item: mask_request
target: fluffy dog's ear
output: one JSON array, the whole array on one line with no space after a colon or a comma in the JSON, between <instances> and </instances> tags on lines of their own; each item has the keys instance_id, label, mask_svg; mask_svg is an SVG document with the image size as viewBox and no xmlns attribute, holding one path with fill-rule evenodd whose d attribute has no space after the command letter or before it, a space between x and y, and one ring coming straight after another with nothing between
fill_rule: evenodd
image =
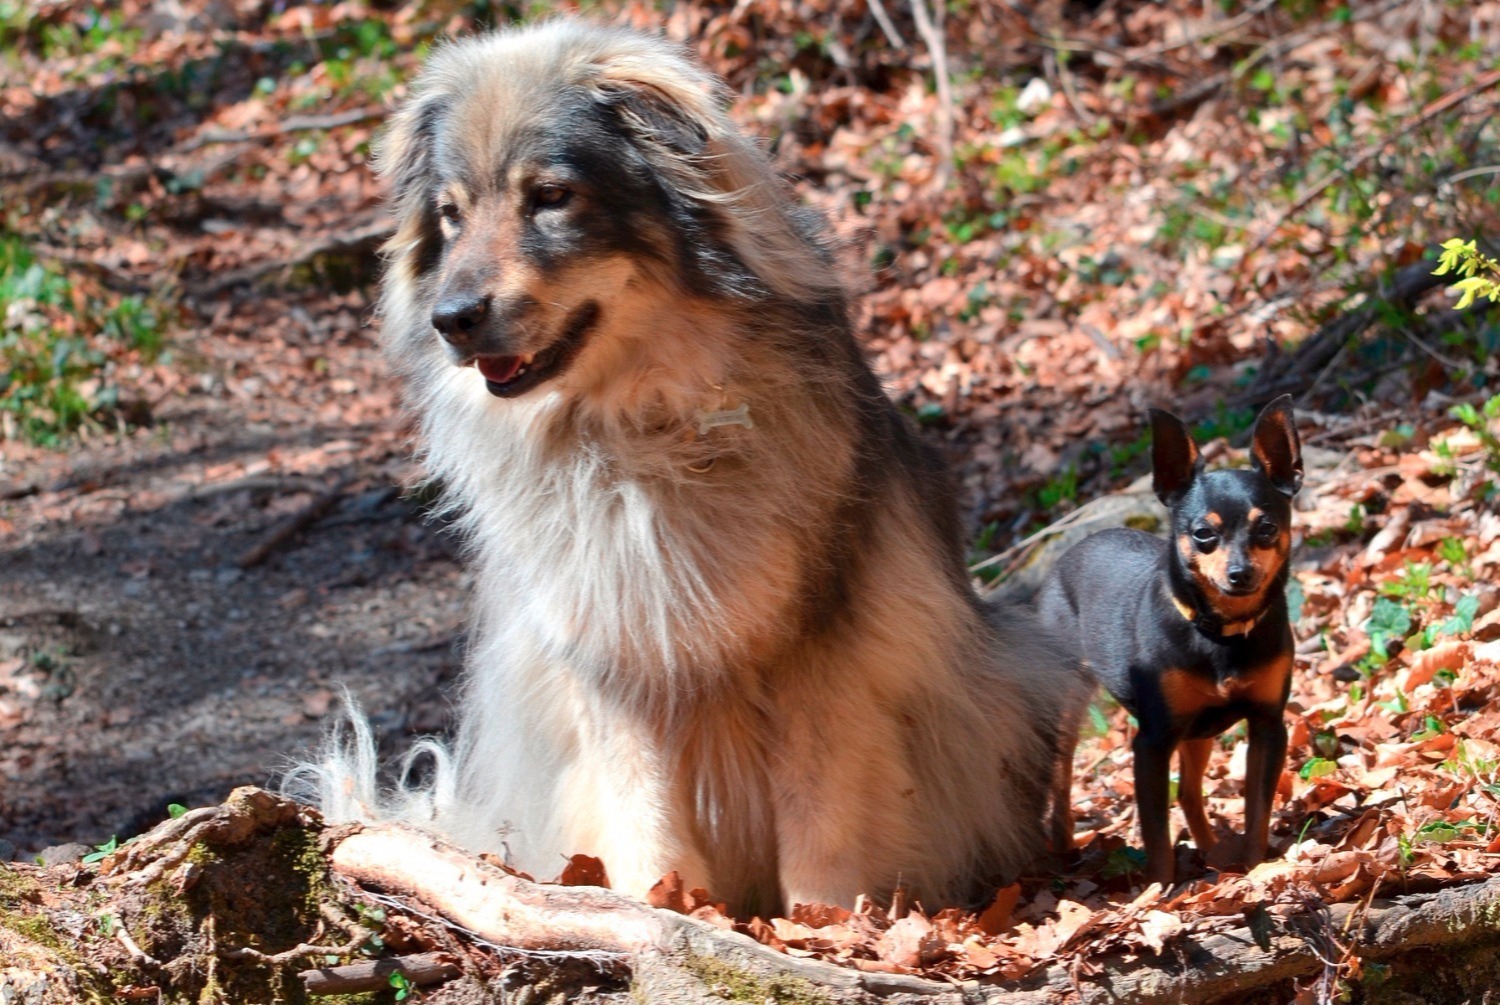
<instances>
[{"instance_id":1,"label":"fluffy dog's ear","mask_svg":"<svg viewBox=\"0 0 1500 1005\"><path fill-rule=\"evenodd\" d=\"M596 90L602 102L615 109L622 122L631 133L646 141L660 143L678 155L695 156L703 153L708 143L709 129L706 123L668 94L649 84L631 85L615 82L603 82Z\"/></svg>"},{"instance_id":2,"label":"fluffy dog's ear","mask_svg":"<svg viewBox=\"0 0 1500 1005\"><path fill-rule=\"evenodd\" d=\"M1201 470L1202 459L1198 449L1185 425L1174 414L1153 407L1149 412L1152 430L1153 486L1157 497L1169 510L1179 502Z\"/></svg>"},{"instance_id":3,"label":"fluffy dog's ear","mask_svg":"<svg viewBox=\"0 0 1500 1005\"><path fill-rule=\"evenodd\" d=\"M672 43L652 39L648 45L632 32L594 50L576 79L590 89L598 101L610 110L669 190L693 206L698 218L712 220L714 270L729 262L727 286L744 291L762 287L792 299L821 301L843 309L843 288L817 233L793 208L793 198L757 143L741 133L727 114L729 92L719 80Z\"/></svg>"},{"instance_id":4,"label":"fluffy dog's ear","mask_svg":"<svg viewBox=\"0 0 1500 1005\"><path fill-rule=\"evenodd\" d=\"M1265 476L1280 493L1289 497L1295 494L1301 487L1304 471L1300 448L1300 441L1295 425L1291 395L1282 395L1272 401L1262 410L1255 423L1250 451L1253 468Z\"/></svg>"},{"instance_id":5,"label":"fluffy dog's ear","mask_svg":"<svg viewBox=\"0 0 1500 1005\"><path fill-rule=\"evenodd\" d=\"M415 250L419 254L417 269L425 272L429 255L437 247L438 219L432 190L435 179L433 164L436 130L447 105L438 96L425 96L408 101L391 118L386 132L377 143L374 159L376 171L386 182L390 195L391 208L397 222L397 230L387 246L387 252L397 256Z\"/></svg>"}]
</instances>

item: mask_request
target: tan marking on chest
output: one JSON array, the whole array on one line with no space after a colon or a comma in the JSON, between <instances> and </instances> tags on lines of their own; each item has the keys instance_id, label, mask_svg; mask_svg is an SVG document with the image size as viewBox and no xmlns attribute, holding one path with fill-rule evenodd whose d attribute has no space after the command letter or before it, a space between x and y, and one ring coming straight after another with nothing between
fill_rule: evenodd
<instances>
[{"instance_id":1,"label":"tan marking on chest","mask_svg":"<svg viewBox=\"0 0 1500 1005\"><path fill-rule=\"evenodd\" d=\"M1169 668L1161 673L1160 682L1163 698L1174 715L1189 717L1207 709L1221 707L1236 701L1246 701L1261 705L1278 705L1281 701L1285 683L1291 671L1291 656L1287 653L1234 678L1219 683L1181 668Z\"/></svg>"}]
</instances>

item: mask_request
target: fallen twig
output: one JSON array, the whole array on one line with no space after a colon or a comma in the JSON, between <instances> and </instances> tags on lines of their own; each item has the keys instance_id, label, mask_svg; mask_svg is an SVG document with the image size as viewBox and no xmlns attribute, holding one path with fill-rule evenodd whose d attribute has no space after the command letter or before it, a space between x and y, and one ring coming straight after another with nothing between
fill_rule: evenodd
<instances>
[{"instance_id":1,"label":"fallen twig","mask_svg":"<svg viewBox=\"0 0 1500 1005\"><path fill-rule=\"evenodd\" d=\"M227 271L192 288L189 292L198 296L209 296L236 285L251 283L274 272L299 267L325 255L371 252L394 231L389 221L382 217L366 220L340 233L304 244L299 252L290 258L258 262Z\"/></svg>"},{"instance_id":2,"label":"fallen twig","mask_svg":"<svg viewBox=\"0 0 1500 1005\"><path fill-rule=\"evenodd\" d=\"M261 564L274 552L326 513L344 494L348 481L342 481L333 488L315 497L299 510L289 516L276 526L255 545L242 554L236 563L241 570Z\"/></svg>"},{"instance_id":3,"label":"fallen twig","mask_svg":"<svg viewBox=\"0 0 1500 1005\"><path fill-rule=\"evenodd\" d=\"M223 951L222 955L229 959L248 959L274 966L278 966L295 961L303 957L316 955L342 957L353 955L369 942L373 933L342 917L332 905L325 903L320 906L320 913L328 924L345 931L348 941L341 945L332 947L306 943L276 954L267 954L250 947L245 947Z\"/></svg>"},{"instance_id":4,"label":"fallen twig","mask_svg":"<svg viewBox=\"0 0 1500 1005\"><path fill-rule=\"evenodd\" d=\"M1371 292L1363 304L1330 320L1302 342L1295 353L1279 356L1279 366L1263 368L1252 386L1229 402L1236 406L1263 400L1278 393L1301 393L1318 384L1349 341L1359 336L1379 319L1383 304L1408 305L1425 292L1444 284L1444 278L1432 276L1432 262L1424 259L1402 267L1388 285Z\"/></svg>"},{"instance_id":5,"label":"fallen twig","mask_svg":"<svg viewBox=\"0 0 1500 1005\"><path fill-rule=\"evenodd\" d=\"M717 957L754 973L798 976L834 993L847 993L852 1001L897 992L925 995L949 991L949 985L911 976L851 970L822 962L784 956L744 936L671 911L656 909L604 888L546 886L517 877L429 836L398 826L367 827L339 839L328 855L334 873L361 885L421 899L447 920L498 951L525 954L630 958L646 1000L651 1000L649 971L652 966L672 967L671 957L685 953Z\"/></svg>"},{"instance_id":6,"label":"fallen twig","mask_svg":"<svg viewBox=\"0 0 1500 1005\"><path fill-rule=\"evenodd\" d=\"M161 967L161 962L148 954L138 945L129 933L122 917L114 932L116 938L125 948L138 965L154 968Z\"/></svg>"},{"instance_id":7,"label":"fallen twig","mask_svg":"<svg viewBox=\"0 0 1500 1005\"><path fill-rule=\"evenodd\" d=\"M143 278L75 250L47 243L39 242L33 245L35 251L42 256L54 260L72 268L94 272L105 287L123 292L149 292L152 285Z\"/></svg>"},{"instance_id":8,"label":"fallen twig","mask_svg":"<svg viewBox=\"0 0 1500 1005\"><path fill-rule=\"evenodd\" d=\"M286 493L315 492L323 488L323 483L309 477L294 475L252 475L221 482L210 482L197 484L182 494L181 498L203 499L242 491L251 492L281 492Z\"/></svg>"},{"instance_id":9,"label":"fallen twig","mask_svg":"<svg viewBox=\"0 0 1500 1005\"><path fill-rule=\"evenodd\" d=\"M1174 41L1127 52L1127 58L1147 59L1159 56L1174 50L1221 38L1237 30L1275 5L1278 0L1259 0L1237 15L1221 22L1210 22Z\"/></svg>"},{"instance_id":10,"label":"fallen twig","mask_svg":"<svg viewBox=\"0 0 1500 1005\"><path fill-rule=\"evenodd\" d=\"M890 45L897 50L905 50L906 42L896 28L881 0L869 0L869 10L885 35Z\"/></svg>"},{"instance_id":11,"label":"fallen twig","mask_svg":"<svg viewBox=\"0 0 1500 1005\"><path fill-rule=\"evenodd\" d=\"M240 151L228 151L215 155L192 167L170 168L163 163L166 159L196 150L196 146L186 144L181 147L170 149L150 160L140 160L121 165L110 165L90 170L68 170L51 173L29 173L20 190L26 194L61 187L83 187L94 193L101 181L107 180L119 189L132 186L154 176L164 185L188 175L196 176L200 180L215 176L221 170L238 160Z\"/></svg>"},{"instance_id":12,"label":"fallen twig","mask_svg":"<svg viewBox=\"0 0 1500 1005\"><path fill-rule=\"evenodd\" d=\"M316 116L292 116L259 131L218 131L210 130L199 134L170 152L178 154L189 153L209 144L259 142L277 138L292 132L316 130L327 130L384 118L387 113L384 108L363 108Z\"/></svg>"},{"instance_id":13,"label":"fallen twig","mask_svg":"<svg viewBox=\"0 0 1500 1005\"><path fill-rule=\"evenodd\" d=\"M1283 211L1250 248L1251 253L1263 248L1288 221L1301 213L1339 179L1357 170L1387 147L1394 140L1408 133L1475 96L1500 84L1500 70L1495 70L1480 77L1466 86L1457 89L1430 103L1416 116L1390 132L1386 132L1344 164L1328 173ZM1248 253L1243 260L1250 260Z\"/></svg>"},{"instance_id":14,"label":"fallen twig","mask_svg":"<svg viewBox=\"0 0 1500 1005\"><path fill-rule=\"evenodd\" d=\"M1268 60L1279 58L1322 34L1345 27L1337 23L1320 23L1304 29L1286 34L1268 42L1234 67L1211 76L1170 97L1152 103L1150 110L1153 116L1166 117L1206 99L1223 87L1241 78ZM1386 0L1381 4L1371 7L1361 7L1354 11L1352 21L1360 22L1375 19L1394 9L1404 6L1409 0Z\"/></svg>"},{"instance_id":15,"label":"fallen twig","mask_svg":"<svg viewBox=\"0 0 1500 1005\"><path fill-rule=\"evenodd\" d=\"M389 988L391 975L401 973L411 985L422 987L459 977L462 971L445 953L426 953L304 971L299 974L308 995L352 994Z\"/></svg>"}]
</instances>

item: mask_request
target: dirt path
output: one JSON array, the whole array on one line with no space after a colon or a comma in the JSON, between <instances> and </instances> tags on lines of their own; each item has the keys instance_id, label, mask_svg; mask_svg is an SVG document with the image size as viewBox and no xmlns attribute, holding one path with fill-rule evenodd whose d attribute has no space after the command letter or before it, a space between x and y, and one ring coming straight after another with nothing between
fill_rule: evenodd
<instances>
[{"instance_id":1,"label":"dirt path","mask_svg":"<svg viewBox=\"0 0 1500 1005\"><path fill-rule=\"evenodd\" d=\"M364 703L383 737L442 728L447 714L440 687L452 680L462 593L452 538L399 491L413 480L393 393L359 306L343 309L336 298L309 296L299 305L310 326L289 319L277 332L236 331L235 316L264 318L264 304L242 294L194 367L192 391L163 404L153 428L58 455L8 446L0 481L11 498L0 505L0 834L27 853L64 841L95 843L134 832L160 818L169 802L197 804L221 800L236 784L269 782L296 751L315 741L344 684ZM338 494L323 517L247 569L238 562L283 522L335 487ZM312 382L292 378L332 344L339 346L339 376ZM272 371L253 367L269 336L281 342Z\"/></svg>"}]
</instances>

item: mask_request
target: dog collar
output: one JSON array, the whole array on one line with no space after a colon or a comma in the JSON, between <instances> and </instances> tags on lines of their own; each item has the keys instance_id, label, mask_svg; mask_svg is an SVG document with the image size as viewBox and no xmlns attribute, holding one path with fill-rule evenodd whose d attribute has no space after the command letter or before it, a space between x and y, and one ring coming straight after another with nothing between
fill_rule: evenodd
<instances>
[{"instance_id":1,"label":"dog collar","mask_svg":"<svg viewBox=\"0 0 1500 1005\"><path fill-rule=\"evenodd\" d=\"M1230 622L1217 622L1218 634L1226 636L1248 635L1264 616L1265 611L1263 610L1252 618ZM1206 624L1201 620L1193 607L1183 601L1169 587L1168 594L1173 605L1185 619L1203 629L1208 629L1213 622Z\"/></svg>"}]
</instances>

